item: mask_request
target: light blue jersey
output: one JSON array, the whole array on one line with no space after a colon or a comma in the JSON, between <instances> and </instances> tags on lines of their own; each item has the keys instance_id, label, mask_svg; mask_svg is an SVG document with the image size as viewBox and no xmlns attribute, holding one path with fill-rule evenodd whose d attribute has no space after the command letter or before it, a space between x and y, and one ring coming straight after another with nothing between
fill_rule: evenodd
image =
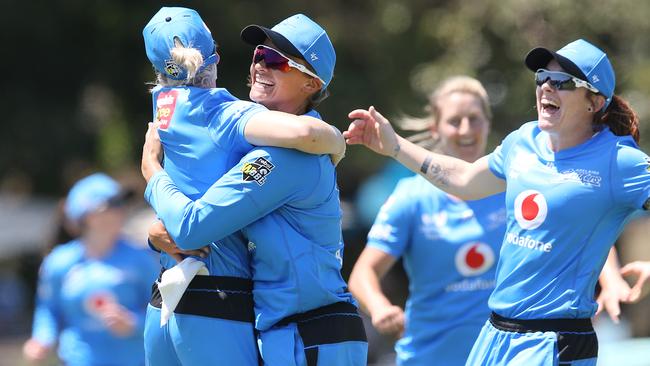
<instances>
[{"instance_id":1,"label":"light blue jersey","mask_svg":"<svg viewBox=\"0 0 650 366\"><path fill-rule=\"evenodd\" d=\"M192 87L159 88L153 91L154 115L161 123L159 133L164 149L164 164L165 170L184 194L194 199L201 197L209 187L242 158L253 147L244 138L244 127L251 116L267 109L261 105L239 100L222 88L209 89ZM245 246L235 237L228 237L219 242L209 241L185 243L195 249L212 243L212 254L204 260L211 274L242 277L250 277L249 263ZM175 265L175 260L163 252L160 261L165 269Z\"/></svg>"},{"instance_id":2,"label":"light blue jersey","mask_svg":"<svg viewBox=\"0 0 650 366\"><path fill-rule=\"evenodd\" d=\"M363 329L354 305L343 314L329 313L323 316L305 317L305 323L289 322L285 325L277 324L289 316L340 303L350 305L354 302L340 273L343 251L341 228L341 212L335 170L328 156L311 155L288 149L266 147L254 149L209 189L203 197L193 201L177 188L166 172L162 171L154 175L147 186L145 197L163 220L181 248L184 243L203 242L218 239L242 228L249 241L248 247L252 260L256 327L262 332L258 341L264 363L271 365L302 365L315 358L327 364L350 365L365 365L367 350ZM343 334L333 334L314 322L319 317L329 325L336 324L335 331ZM325 341L315 340L305 334L329 338ZM349 318L351 330L346 332Z\"/></svg>"},{"instance_id":3,"label":"light blue jersey","mask_svg":"<svg viewBox=\"0 0 650 366\"><path fill-rule=\"evenodd\" d=\"M102 258L87 258L84 244L78 239L55 248L45 259L41 266L33 328L33 338L43 344L52 345L59 339L58 355L66 365L113 365L117 366L134 365L144 365L143 330L146 305L150 294L151 284L157 274L155 260L146 251L138 249L120 239L111 251ZM132 334L127 337L116 336L105 326L100 317L102 310L110 303L118 303L136 315L136 326Z\"/></svg>"},{"instance_id":4,"label":"light blue jersey","mask_svg":"<svg viewBox=\"0 0 650 366\"><path fill-rule=\"evenodd\" d=\"M145 350L148 364L157 366L225 363L243 365L255 365L257 360L252 323L241 316L249 312L252 319L252 300L245 302L249 307L236 301L236 295L215 299L216 290L233 290L243 297L251 297L250 289L238 288L224 288L223 277L233 277L250 280L251 274L245 237L239 232L232 232L227 236L209 238L204 241L189 241L176 244L194 249L210 245L209 255L204 261L210 274L210 278L195 278L167 324L160 327L160 299L155 291L147 311L147 321L145 329ZM267 109L258 104L238 100L225 89L219 88L210 89L191 87L158 88L153 90L154 117L161 122L159 133L164 149L164 166L168 176L186 196L194 198L202 197L209 187L241 159L253 147L245 140L244 129L251 116ZM165 269L175 265L176 261L165 253L161 253L161 263ZM218 311L232 310L237 306L239 314L234 317ZM207 338L216 343L216 347L206 347ZM163 216L159 216L169 231L170 226Z\"/></svg>"},{"instance_id":5,"label":"light blue jersey","mask_svg":"<svg viewBox=\"0 0 650 366\"><path fill-rule=\"evenodd\" d=\"M418 175L402 179L381 209L369 233L367 246L378 249L396 258L403 257L404 266L409 279L409 297L405 307L406 327L403 337L396 344L397 360L400 365L430 365L433 359L439 365L463 365L474 342L489 315L487 300L493 289L497 255L505 230L505 216L504 195L500 194L476 201L462 201L443 192Z\"/></svg>"},{"instance_id":6,"label":"light blue jersey","mask_svg":"<svg viewBox=\"0 0 650 366\"><path fill-rule=\"evenodd\" d=\"M256 328L265 330L286 316L340 301L353 302L340 273L343 252L340 203L334 168L328 156L315 156L283 148L261 147L253 150L197 200L193 201L179 190L166 172L162 171L152 176L145 193L146 198L161 218L180 247L185 243L204 242L220 238L242 228L249 240L248 248L252 256L256 318Z\"/></svg>"},{"instance_id":7,"label":"light blue jersey","mask_svg":"<svg viewBox=\"0 0 650 366\"><path fill-rule=\"evenodd\" d=\"M630 136L618 137L606 128L580 145L554 153L548 147L549 135L537 128L537 122L529 122L508 136L490 156L489 165L493 173L507 181L506 202L508 213L507 231L502 246L495 290L489 301L490 308L502 317L523 319L566 318L591 318L597 309L594 297L595 285L609 250L621 231L628 217L636 210L641 209L650 194L650 166L648 156L640 150Z\"/></svg>"}]
</instances>

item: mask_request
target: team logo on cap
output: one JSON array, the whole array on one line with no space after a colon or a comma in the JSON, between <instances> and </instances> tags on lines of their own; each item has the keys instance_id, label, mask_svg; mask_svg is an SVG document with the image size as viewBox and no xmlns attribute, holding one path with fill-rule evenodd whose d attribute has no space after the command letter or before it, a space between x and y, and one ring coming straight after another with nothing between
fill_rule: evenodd
<instances>
[{"instance_id":1,"label":"team logo on cap","mask_svg":"<svg viewBox=\"0 0 650 366\"><path fill-rule=\"evenodd\" d=\"M482 274L489 270L493 266L495 259L495 254L490 246L481 242L473 242L463 245L457 252L455 258L455 262L458 272L464 276L477 276Z\"/></svg>"},{"instance_id":2,"label":"team logo on cap","mask_svg":"<svg viewBox=\"0 0 650 366\"><path fill-rule=\"evenodd\" d=\"M165 60L165 65L164 69L167 74L175 78L179 76L180 75L182 71L181 67L172 60Z\"/></svg>"},{"instance_id":3,"label":"team logo on cap","mask_svg":"<svg viewBox=\"0 0 650 366\"><path fill-rule=\"evenodd\" d=\"M547 202L544 196L540 192L533 190L527 190L522 192L516 197L514 205L515 217L517 222L521 228L529 230L536 229L544 222L548 212Z\"/></svg>"}]
</instances>

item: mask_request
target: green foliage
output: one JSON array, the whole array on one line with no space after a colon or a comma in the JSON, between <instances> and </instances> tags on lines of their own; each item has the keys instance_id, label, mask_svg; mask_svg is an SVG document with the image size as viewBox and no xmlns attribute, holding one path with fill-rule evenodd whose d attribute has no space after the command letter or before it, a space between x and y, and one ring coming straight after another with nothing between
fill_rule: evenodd
<instances>
[{"instance_id":1,"label":"green foliage","mask_svg":"<svg viewBox=\"0 0 650 366\"><path fill-rule=\"evenodd\" d=\"M331 88L332 95L319 109L327 120L342 129L347 127L347 113L354 108L376 105L386 116L397 116L403 113L421 115L427 95L440 80L453 74L470 74L484 82L490 94L494 109L494 129L490 147L494 147L504 135L524 122L535 118L532 74L523 66L522 58L529 49L541 45L556 49L577 38L585 38L601 46L610 56L618 75L617 93L630 100L644 121L650 112L646 103L650 93L650 44L646 39L649 29L650 2L627 0L596 2L584 0L563 1L491 0L428 1L422 0L291 1L279 0L272 2L245 0L241 1L192 1L177 4L195 8L200 12L220 45L219 84L242 98L248 97L245 83L252 49L239 40L239 30L252 23L270 26L296 12L306 13L327 28L337 50L337 64ZM4 108L0 149L0 181L15 175L31 177L36 193L61 194L71 161L113 170L125 165L138 166L142 137L151 112L150 100L145 83L154 77L143 50L141 29L162 4L155 2L65 0L40 4L27 1L11 1L2 17L2 34L12 35L3 52L3 86L0 90ZM384 160L357 147L350 147L339 174L343 195L351 195L361 181L383 164ZM650 133L644 124L641 135Z\"/></svg>"}]
</instances>

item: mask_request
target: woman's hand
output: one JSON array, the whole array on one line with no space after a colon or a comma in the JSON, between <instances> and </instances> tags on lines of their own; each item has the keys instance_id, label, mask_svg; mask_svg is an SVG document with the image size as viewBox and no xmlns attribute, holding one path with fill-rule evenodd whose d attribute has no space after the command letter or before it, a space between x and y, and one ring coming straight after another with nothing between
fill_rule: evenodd
<instances>
[{"instance_id":1,"label":"woman's hand","mask_svg":"<svg viewBox=\"0 0 650 366\"><path fill-rule=\"evenodd\" d=\"M647 280L650 276L650 261L636 261L628 264L621 268L621 274L624 276L636 276L637 278L636 282L632 288L630 298L629 297L630 302L638 302L641 298L647 294L647 291L644 291L644 285Z\"/></svg>"},{"instance_id":2,"label":"woman's hand","mask_svg":"<svg viewBox=\"0 0 650 366\"><path fill-rule=\"evenodd\" d=\"M368 110L358 109L349 113L348 117L353 120L346 131L342 132L348 144L362 144L379 154L392 157L396 157L400 149L398 137L388 120L379 113L372 105Z\"/></svg>"},{"instance_id":3,"label":"woman's hand","mask_svg":"<svg viewBox=\"0 0 650 366\"><path fill-rule=\"evenodd\" d=\"M392 335L398 338L402 336L404 329L404 312L399 306L391 305L377 309L372 313L371 318L372 324L381 334L388 335Z\"/></svg>"},{"instance_id":4,"label":"woman's hand","mask_svg":"<svg viewBox=\"0 0 650 366\"><path fill-rule=\"evenodd\" d=\"M178 262L181 262L186 256L194 256L204 258L210 253L210 246L205 246L199 249L193 250L182 250L178 248L161 221L159 219L150 226L148 234L150 243L159 250L168 254Z\"/></svg>"},{"instance_id":5,"label":"woman's hand","mask_svg":"<svg viewBox=\"0 0 650 366\"><path fill-rule=\"evenodd\" d=\"M102 321L106 326L110 332L119 337L128 337L134 333L136 319L134 314L119 303L110 301L103 305L99 314Z\"/></svg>"},{"instance_id":6,"label":"woman's hand","mask_svg":"<svg viewBox=\"0 0 650 366\"><path fill-rule=\"evenodd\" d=\"M598 308L595 315L597 316L604 310L607 312L611 319L615 324L619 324L619 317L621 312L620 307L620 303L630 303L632 292L630 287L626 281L620 276L610 276L613 277L605 281L601 278L600 282L601 286L601 290L597 300Z\"/></svg>"},{"instance_id":7,"label":"woman's hand","mask_svg":"<svg viewBox=\"0 0 650 366\"><path fill-rule=\"evenodd\" d=\"M145 136L145 141L143 147L141 166L141 172L147 183L154 174L163 169L161 163L163 156L163 150L158 131L159 122L151 123L148 124L148 129Z\"/></svg>"},{"instance_id":8,"label":"woman's hand","mask_svg":"<svg viewBox=\"0 0 650 366\"><path fill-rule=\"evenodd\" d=\"M23 355L26 360L33 363L39 363L43 361L48 357L51 347L43 344L35 339L31 338L27 340L23 346Z\"/></svg>"}]
</instances>

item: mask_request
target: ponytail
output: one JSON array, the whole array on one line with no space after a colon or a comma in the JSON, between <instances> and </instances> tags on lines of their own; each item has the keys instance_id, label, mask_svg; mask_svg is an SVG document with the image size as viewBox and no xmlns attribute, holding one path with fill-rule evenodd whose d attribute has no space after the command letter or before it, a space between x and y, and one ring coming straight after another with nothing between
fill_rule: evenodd
<instances>
[{"instance_id":1,"label":"ponytail","mask_svg":"<svg viewBox=\"0 0 650 366\"><path fill-rule=\"evenodd\" d=\"M607 125L614 134L618 136L622 136L631 135L637 143L639 143L640 137L638 116L631 107L628 102L618 96L614 95L610 104L604 112L597 113L594 118L596 130L600 129L603 125Z\"/></svg>"},{"instance_id":2,"label":"ponytail","mask_svg":"<svg viewBox=\"0 0 650 366\"><path fill-rule=\"evenodd\" d=\"M187 72L187 78L184 80L177 80L171 79L162 73L156 72L157 79L156 84L158 85L175 87L178 86L193 86L205 88L209 88L212 82L217 79L217 69L214 63L203 68L204 59L201 53L198 49L184 46L177 37L175 40L175 47L170 50L172 61Z\"/></svg>"},{"instance_id":3,"label":"ponytail","mask_svg":"<svg viewBox=\"0 0 650 366\"><path fill-rule=\"evenodd\" d=\"M196 76L197 72L204 62L203 57L198 49L187 47L178 44L171 51L171 55L174 62L187 72L187 81L192 80Z\"/></svg>"}]
</instances>

